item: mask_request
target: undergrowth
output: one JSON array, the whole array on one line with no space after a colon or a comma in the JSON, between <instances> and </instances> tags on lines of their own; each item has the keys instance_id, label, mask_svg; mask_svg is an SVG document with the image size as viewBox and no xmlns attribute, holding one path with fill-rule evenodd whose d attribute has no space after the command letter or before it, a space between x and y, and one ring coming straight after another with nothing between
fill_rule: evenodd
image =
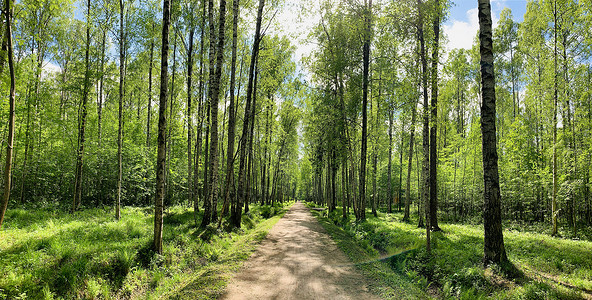
<instances>
[{"instance_id":1,"label":"undergrowth","mask_svg":"<svg viewBox=\"0 0 592 300\"><path fill-rule=\"evenodd\" d=\"M335 238L337 232L342 232L337 239L350 239L338 243L344 251L354 259L351 248L359 249L355 254L370 259L379 259L389 266L388 276L400 276L402 281L412 282L413 286L427 292L431 297L451 299L575 299L592 299L592 242L558 238L534 232L511 230L504 230L504 241L510 264L496 265L484 269L482 265L483 245L483 228L478 225L464 225L440 223L443 232L432 232L432 252L429 256L425 247L425 228L418 228L416 222L408 223L402 222L402 213L385 214L380 212L378 219L367 213L367 222L356 222L352 216L344 220L339 208L332 213L315 212L321 222Z\"/></svg>"},{"instance_id":2,"label":"undergrowth","mask_svg":"<svg viewBox=\"0 0 592 300\"><path fill-rule=\"evenodd\" d=\"M70 214L63 212L39 209L33 210L12 209L7 211L4 226L0 234L0 299L122 299L141 298L156 299L215 298L222 293L230 274L238 269L254 250L258 242L264 238L268 231L283 214L290 203L273 207L251 205L251 211L243 216L241 229L228 231L224 222L221 230L215 225L202 229L196 227L192 210L182 207L169 207L164 215L163 255L155 254L151 249L153 226L152 208L123 207L120 221L115 221L111 210L89 209ZM205 232L210 236L203 240Z\"/></svg>"}]
</instances>

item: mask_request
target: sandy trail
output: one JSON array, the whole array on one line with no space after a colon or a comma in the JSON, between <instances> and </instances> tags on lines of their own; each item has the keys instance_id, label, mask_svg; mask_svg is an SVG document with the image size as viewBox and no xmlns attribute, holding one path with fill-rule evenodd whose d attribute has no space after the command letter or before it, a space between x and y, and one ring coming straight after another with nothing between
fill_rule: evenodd
<instances>
[{"instance_id":1,"label":"sandy trail","mask_svg":"<svg viewBox=\"0 0 592 300\"><path fill-rule=\"evenodd\" d=\"M255 253L250 257L241 270L230 283L221 299L381 299L369 292L367 286L368 280L357 272L351 262L337 246L322 227L303 204L298 201L270 231Z\"/></svg>"}]
</instances>

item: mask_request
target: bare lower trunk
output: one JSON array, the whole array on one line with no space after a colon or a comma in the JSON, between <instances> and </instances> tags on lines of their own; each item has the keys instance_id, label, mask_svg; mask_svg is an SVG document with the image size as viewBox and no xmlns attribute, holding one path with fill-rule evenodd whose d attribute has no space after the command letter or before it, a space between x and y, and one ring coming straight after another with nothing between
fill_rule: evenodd
<instances>
[{"instance_id":1,"label":"bare lower trunk","mask_svg":"<svg viewBox=\"0 0 592 300\"><path fill-rule=\"evenodd\" d=\"M164 183L166 152L165 142L166 126L166 118L168 83L168 63L169 41L170 11L170 0L164 0L163 5L163 19L162 40L161 63L161 82L160 86L158 136L158 145L156 171L156 187L155 208L154 231L153 248L156 253L162 254L163 208L165 188Z\"/></svg>"},{"instance_id":2,"label":"bare lower trunk","mask_svg":"<svg viewBox=\"0 0 592 300\"><path fill-rule=\"evenodd\" d=\"M151 140L150 133L151 121L152 99L152 78L153 62L154 42L151 42L150 55L150 61L148 85L149 85L148 92L148 104L147 113L146 134L146 147L149 148L150 146L150 138Z\"/></svg>"},{"instance_id":3,"label":"bare lower trunk","mask_svg":"<svg viewBox=\"0 0 592 300\"><path fill-rule=\"evenodd\" d=\"M219 188L218 183L218 109L220 78L221 78L224 53L224 47L225 33L224 28L225 20L226 0L221 0L219 10L219 26L217 47L214 40L210 40L210 57L213 58L214 47L216 51L216 66L215 73L210 75L210 115L211 121L210 144L210 186L208 195L206 199L211 206L211 211L207 217L205 212L200 227L205 227L211 222L217 220L217 201ZM213 63L211 59L210 66L212 72ZM213 23L210 27L213 36Z\"/></svg>"},{"instance_id":4,"label":"bare lower trunk","mask_svg":"<svg viewBox=\"0 0 592 300\"><path fill-rule=\"evenodd\" d=\"M195 27L191 27L189 35L189 44L187 66L187 136L187 162L188 172L187 179L188 203L195 203L194 194L194 185L192 181L193 177L192 175L193 169L192 141L193 129L192 95L193 63L193 45L194 39Z\"/></svg>"},{"instance_id":5,"label":"bare lower trunk","mask_svg":"<svg viewBox=\"0 0 592 300\"><path fill-rule=\"evenodd\" d=\"M123 23L124 15L124 0L119 0L120 10L120 17L119 56L119 64L120 62L119 71L119 93L118 126L118 138L117 142L118 148L117 156L118 162L117 193L115 208L115 217L118 221L120 217L121 189L122 183L122 147L123 113L124 78L125 63L124 52L125 54L124 45L124 27Z\"/></svg>"},{"instance_id":6,"label":"bare lower trunk","mask_svg":"<svg viewBox=\"0 0 592 300\"><path fill-rule=\"evenodd\" d=\"M90 22L91 24L90 15L90 0L88 0L87 5L88 9L87 14L86 46L85 55L85 66L86 64L85 74L83 96L81 107L81 114L78 141L78 148L76 169L75 176L75 185L72 212L76 211L81 202L82 190L84 146L85 140L85 130L87 110L86 104L87 102L90 86Z\"/></svg>"},{"instance_id":7,"label":"bare lower trunk","mask_svg":"<svg viewBox=\"0 0 592 300\"><path fill-rule=\"evenodd\" d=\"M393 109L390 109L389 116L389 127L388 131L389 139L389 154L387 171L388 173L388 184L387 188L388 200L388 212L392 214L392 206L394 199L393 200L392 181L392 152L393 148L392 144L393 138L392 126L393 120Z\"/></svg>"},{"instance_id":8,"label":"bare lower trunk","mask_svg":"<svg viewBox=\"0 0 592 300\"><path fill-rule=\"evenodd\" d=\"M429 215L430 219L430 230L437 231L441 230L438 225L437 212L438 208L437 189L437 114L438 84L438 59L439 43L440 21L440 11L439 0L436 0L435 5L436 10L433 25L434 35L432 61L432 80L431 89L432 93L431 106L431 117L430 140L430 168L429 172L430 180Z\"/></svg>"},{"instance_id":9,"label":"bare lower trunk","mask_svg":"<svg viewBox=\"0 0 592 300\"><path fill-rule=\"evenodd\" d=\"M495 85L493 58L492 25L490 5L489 0L479 0L479 15L480 31L479 38L480 42L482 95L481 116L482 145L483 153L484 199L484 256L483 261L485 265L507 261L503 238L501 219L501 200L499 183L498 164L496 137L496 108Z\"/></svg>"},{"instance_id":10,"label":"bare lower trunk","mask_svg":"<svg viewBox=\"0 0 592 300\"><path fill-rule=\"evenodd\" d=\"M6 161L4 171L4 187L0 209L0 228L1 228L10 197L11 185L11 174L12 166L14 133L15 123L15 74L13 57L12 34L12 5L12 0L6 0L5 3L6 28L4 40L7 40L7 52L10 77L9 111L8 122L9 120L8 129L8 133L6 157Z\"/></svg>"},{"instance_id":11,"label":"bare lower trunk","mask_svg":"<svg viewBox=\"0 0 592 300\"><path fill-rule=\"evenodd\" d=\"M258 63L255 68L255 74L253 91L252 110L250 126L249 133L248 146L248 164L247 173L246 194L244 205L245 213L249 212L249 202L252 195L251 187L252 177L251 179L252 168L254 167L253 162L253 148L254 128L255 116L254 109L256 104L257 96L258 67Z\"/></svg>"},{"instance_id":12,"label":"bare lower trunk","mask_svg":"<svg viewBox=\"0 0 592 300\"><path fill-rule=\"evenodd\" d=\"M236 126L235 101L235 84L236 70L238 26L239 0L233 0L233 17L232 26L233 30L232 43L231 66L230 87L230 91L228 111L229 111L228 134L227 156L226 175L226 179L223 209L221 215L224 216L227 212L231 200L235 206L235 195L233 186L234 184L234 147Z\"/></svg>"},{"instance_id":13,"label":"bare lower trunk","mask_svg":"<svg viewBox=\"0 0 592 300\"><path fill-rule=\"evenodd\" d=\"M200 28L200 42L199 59L200 63L199 72L199 78L198 93L199 97L198 116L199 120L196 135L195 153L194 174L194 179L193 186L195 199L193 204L194 208L194 220L197 227L197 214L199 211L199 206L200 192L198 187L199 183L199 177L200 155L202 152L202 133L204 114L205 106L203 94L204 86L204 46L205 21L206 9L205 1L202 1L202 15ZM206 184L206 178L204 175L203 182L204 188Z\"/></svg>"},{"instance_id":14,"label":"bare lower trunk","mask_svg":"<svg viewBox=\"0 0 592 300\"><path fill-rule=\"evenodd\" d=\"M558 232L557 225L558 214L557 201L557 153L556 149L557 147L557 116L558 94L558 76L559 76L557 64L558 64L558 53L557 44L558 20L557 1L554 1L554 9L553 13L554 17L554 83L553 122L553 137L552 168L552 216L552 235L556 236Z\"/></svg>"},{"instance_id":15,"label":"bare lower trunk","mask_svg":"<svg viewBox=\"0 0 592 300\"><path fill-rule=\"evenodd\" d=\"M365 29L363 45L363 73L362 96L362 124L361 147L361 153L359 185L359 195L360 199L358 200L359 206L357 218L358 221L364 221L366 218L365 214L366 174L367 138L367 115L368 93L370 51L371 31L371 16L372 0L370 0L367 7L364 15Z\"/></svg>"},{"instance_id":16,"label":"bare lower trunk","mask_svg":"<svg viewBox=\"0 0 592 300\"><path fill-rule=\"evenodd\" d=\"M241 227L242 206L246 197L246 170L247 152L251 149L247 149L247 141L250 123L255 121L250 118L245 117L243 123L243 129L241 137L241 144L238 182L237 191L238 200L231 213L231 224L236 227ZM261 28L263 9L265 2L264 0L260 0L257 15L255 34L253 45L249 70L249 75L247 87L247 97L245 107L245 116L254 116L254 108L252 104L253 90L253 85L255 73L255 66L259 51L259 47L261 40Z\"/></svg>"},{"instance_id":17,"label":"bare lower trunk","mask_svg":"<svg viewBox=\"0 0 592 300\"><path fill-rule=\"evenodd\" d=\"M430 159L429 134L429 112L428 91L427 64L424 33L423 28L422 1L418 0L419 21L418 22L418 36L420 43L420 52L422 67L423 108L423 113L422 111L423 121L422 143L423 149L422 175L421 196L422 202L425 207L426 219L426 248L429 254L430 250L430 229L429 204L430 177L429 174L430 165L429 163Z\"/></svg>"}]
</instances>

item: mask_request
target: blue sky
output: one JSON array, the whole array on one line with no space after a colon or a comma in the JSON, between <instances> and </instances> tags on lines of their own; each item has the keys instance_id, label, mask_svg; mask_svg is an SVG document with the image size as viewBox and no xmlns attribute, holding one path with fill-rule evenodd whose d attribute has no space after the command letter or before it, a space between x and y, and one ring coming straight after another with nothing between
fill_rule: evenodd
<instances>
[{"instance_id":1,"label":"blue sky","mask_svg":"<svg viewBox=\"0 0 592 300\"><path fill-rule=\"evenodd\" d=\"M443 25L443 32L448 38L448 42L447 49L459 48L463 48L467 49L471 47L473 40L476 35L478 28L477 5L477 0L455 0L450 9L450 13L447 20ZM526 10L526 0L491 0L492 14L492 18L494 23L494 27L496 27L499 16L503 8L508 7L512 10L512 14L515 21L522 22L524 14Z\"/></svg>"},{"instance_id":2,"label":"blue sky","mask_svg":"<svg viewBox=\"0 0 592 300\"><path fill-rule=\"evenodd\" d=\"M317 46L307 39L307 34L311 29L313 25L319 22L320 18L317 13L320 0L305 0L291 1L287 0L283 8L278 16L279 31L290 35L296 47L295 59L298 60L307 55ZM477 4L477 0L452 0L453 2L447 19L443 25L442 31L447 38L444 42L446 43L445 47L448 51L454 48L471 48L473 41L478 29ZM521 22L526 9L527 0L491 0L492 12L492 16L495 28L499 19L500 13L504 7L509 7L512 11L515 21ZM396 0L381 0L384 1L398 1Z\"/></svg>"}]
</instances>

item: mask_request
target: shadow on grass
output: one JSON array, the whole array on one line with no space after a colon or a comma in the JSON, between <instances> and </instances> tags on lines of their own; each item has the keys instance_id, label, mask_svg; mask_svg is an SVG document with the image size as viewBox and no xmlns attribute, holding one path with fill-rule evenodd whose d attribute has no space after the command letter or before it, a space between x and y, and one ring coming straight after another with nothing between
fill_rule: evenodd
<instances>
[{"instance_id":1,"label":"shadow on grass","mask_svg":"<svg viewBox=\"0 0 592 300\"><path fill-rule=\"evenodd\" d=\"M429 298L422 290L415 286L413 280L403 272L392 272L395 270L392 266L399 258L404 260L405 255L397 256L380 257L376 252L369 249L367 244L359 243L354 234L335 224L335 221L323 216L321 212L311 211L316 218L342 251L346 254L357 268L368 278L372 280L375 284L372 289L383 297L389 298L394 297L404 299L416 299ZM339 223L346 227L350 226L348 219L340 219Z\"/></svg>"},{"instance_id":2,"label":"shadow on grass","mask_svg":"<svg viewBox=\"0 0 592 300\"><path fill-rule=\"evenodd\" d=\"M425 247L425 232L416 228L411 224L401 222L395 217L385 214L375 218L370 215L365 223L356 223L333 215L325 216L315 213L320 222L327 228L339 226L343 228L329 230L340 247L356 262L357 252L350 250L357 247L369 253L378 252L383 256L379 259L389 266L390 270L422 289L427 290L436 285L440 291L436 295L457 298L484 298L492 296L531 299L571 299L592 298L591 284L589 275L592 271L592 260L590 255L592 247L591 242L559 239L539 234L504 232L506 249L512 263L500 264L484 270L482 265L483 245L483 232L481 227L470 225L459 225L441 224L443 232L432 232L432 256L427 258ZM370 259L362 263L371 263Z\"/></svg>"}]
</instances>

